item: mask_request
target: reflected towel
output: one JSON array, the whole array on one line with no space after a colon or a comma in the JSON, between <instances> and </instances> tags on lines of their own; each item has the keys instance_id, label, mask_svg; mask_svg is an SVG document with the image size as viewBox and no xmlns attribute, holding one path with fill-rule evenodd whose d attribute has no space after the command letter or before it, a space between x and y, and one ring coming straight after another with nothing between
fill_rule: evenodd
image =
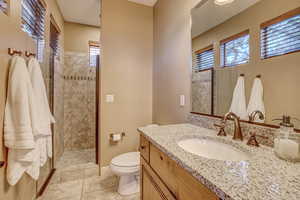
<instances>
[{"instance_id":1,"label":"reflected towel","mask_svg":"<svg viewBox=\"0 0 300 200\"><path fill-rule=\"evenodd\" d=\"M250 116L251 113L257 110L261 111L264 115L265 117L265 108L263 98L263 86L260 78L255 78L253 85L249 102L247 110L248 115ZM254 121L263 123L266 120L260 120L258 116L256 116Z\"/></svg>"},{"instance_id":2,"label":"reflected towel","mask_svg":"<svg viewBox=\"0 0 300 200\"><path fill-rule=\"evenodd\" d=\"M234 113L238 116L243 120L248 120L247 108L246 107L245 88L244 77L242 76L240 76L237 81L237 83L233 93L232 101L231 106L229 111Z\"/></svg>"}]
</instances>

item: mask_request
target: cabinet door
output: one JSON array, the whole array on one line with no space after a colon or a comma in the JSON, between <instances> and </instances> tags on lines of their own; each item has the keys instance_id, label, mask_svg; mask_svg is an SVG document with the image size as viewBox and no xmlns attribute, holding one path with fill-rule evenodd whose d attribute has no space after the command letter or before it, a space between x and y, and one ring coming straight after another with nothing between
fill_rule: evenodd
<instances>
[{"instance_id":1,"label":"cabinet door","mask_svg":"<svg viewBox=\"0 0 300 200\"><path fill-rule=\"evenodd\" d=\"M150 175L144 169L143 174L143 179L142 177L143 182L143 185L142 200L166 200L163 196L163 195L159 190L158 186L153 181Z\"/></svg>"}]
</instances>

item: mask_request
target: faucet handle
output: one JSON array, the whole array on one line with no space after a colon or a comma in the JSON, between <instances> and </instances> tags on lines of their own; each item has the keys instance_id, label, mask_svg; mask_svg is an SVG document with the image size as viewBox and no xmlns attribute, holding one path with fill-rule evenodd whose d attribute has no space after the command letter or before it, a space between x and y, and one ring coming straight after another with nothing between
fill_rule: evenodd
<instances>
[{"instance_id":1,"label":"faucet handle","mask_svg":"<svg viewBox=\"0 0 300 200\"><path fill-rule=\"evenodd\" d=\"M215 127L220 128L218 133L217 136L227 136L227 135L225 131L225 122L222 120L221 124L214 124Z\"/></svg>"},{"instance_id":2,"label":"faucet handle","mask_svg":"<svg viewBox=\"0 0 300 200\"><path fill-rule=\"evenodd\" d=\"M250 137L247 143L247 145L252 146L260 147L259 146L259 144L256 138L256 133L250 132Z\"/></svg>"},{"instance_id":3,"label":"faucet handle","mask_svg":"<svg viewBox=\"0 0 300 200\"><path fill-rule=\"evenodd\" d=\"M252 146L260 147L259 146L259 144L256 138L257 137L259 137L264 139L268 139L268 137L259 135L255 134L257 133L251 132L250 133L250 137L247 143L247 145Z\"/></svg>"}]
</instances>

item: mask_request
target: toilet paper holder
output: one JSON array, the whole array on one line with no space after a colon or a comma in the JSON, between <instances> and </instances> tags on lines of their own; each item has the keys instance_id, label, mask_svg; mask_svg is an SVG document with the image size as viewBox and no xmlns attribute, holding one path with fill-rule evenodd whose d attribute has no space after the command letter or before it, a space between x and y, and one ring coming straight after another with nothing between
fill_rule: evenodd
<instances>
[{"instance_id":1,"label":"toilet paper holder","mask_svg":"<svg viewBox=\"0 0 300 200\"><path fill-rule=\"evenodd\" d=\"M110 140L113 141L113 136L117 134L115 133L111 133L110 136ZM121 139L126 136L125 132L123 132L119 135L121 135Z\"/></svg>"}]
</instances>

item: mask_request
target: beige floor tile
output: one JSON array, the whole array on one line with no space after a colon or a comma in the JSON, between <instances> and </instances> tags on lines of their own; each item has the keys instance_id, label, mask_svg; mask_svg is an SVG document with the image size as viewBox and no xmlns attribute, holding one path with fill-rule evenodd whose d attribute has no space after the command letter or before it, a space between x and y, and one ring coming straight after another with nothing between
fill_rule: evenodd
<instances>
[{"instance_id":1,"label":"beige floor tile","mask_svg":"<svg viewBox=\"0 0 300 200\"><path fill-rule=\"evenodd\" d=\"M120 197L115 191L116 190L107 190L105 191L97 191L86 193L83 194L83 196L82 200L119 200L119 196Z\"/></svg>"},{"instance_id":2,"label":"beige floor tile","mask_svg":"<svg viewBox=\"0 0 300 200\"><path fill-rule=\"evenodd\" d=\"M104 178L102 177L96 177L88 178L84 180L83 192L85 193L97 191L112 190L116 189L117 187L118 182L118 178L115 176L111 176L109 177Z\"/></svg>"},{"instance_id":3,"label":"beige floor tile","mask_svg":"<svg viewBox=\"0 0 300 200\"><path fill-rule=\"evenodd\" d=\"M80 200L82 192L83 186L83 180L78 180L76 181L72 181L64 183L56 184L49 185L45 193L42 198L44 200L60 200L73 197L73 200Z\"/></svg>"},{"instance_id":4,"label":"beige floor tile","mask_svg":"<svg viewBox=\"0 0 300 200\"><path fill-rule=\"evenodd\" d=\"M99 176L100 172L99 174L100 169L99 171L99 166L95 164L92 166L90 166L84 169L84 177L87 178L98 176Z\"/></svg>"},{"instance_id":5,"label":"beige floor tile","mask_svg":"<svg viewBox=\"0 0 300 200\"><path fill-rule=\"evenodd\" d=\"M70 181L79 180L84 178L84 170L80 169L74 169L76 170L71 170L61 171L60 174L61 183L67 182Z\"/></svg>"}]
</instances>

